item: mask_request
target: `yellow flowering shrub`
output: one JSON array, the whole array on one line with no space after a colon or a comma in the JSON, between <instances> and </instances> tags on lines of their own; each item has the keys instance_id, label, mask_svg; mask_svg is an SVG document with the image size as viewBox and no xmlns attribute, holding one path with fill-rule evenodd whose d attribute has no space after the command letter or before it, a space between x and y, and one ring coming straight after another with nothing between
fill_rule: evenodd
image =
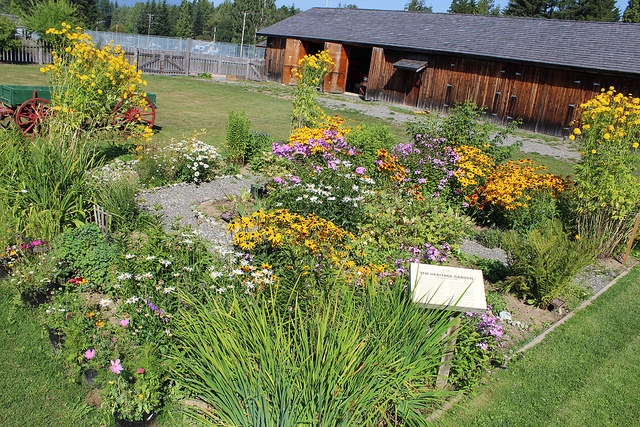
<instances>
[{"instance_id":1,"label":"yellow flowering shrub","mask_svg":"<svg viewBox=\"0 0 640 427\"><path fill-rule=\"evenodd\" d=\"M478 187L467 199L470 205L482 209L489 205L499 206L511 211L519 207L526 208L530 207L530 202L537 192L550 192L554 194L562 192L566 189L566 181L561 177L548 173L544 166L536 166L532 160L527 160L512 161L498 166L493 173L486 178L486 182Z\"/></svg>"},{"instance_id":2,"label":"yellow flowering shrub","mask_svg":"<svg viewBox=\"0 0 640 427\"><path fill-rule=\"evenodd\" d=\"M147 102L137 94L147 96L142 88L148 84L141 78L141 71L136 71L136 66L128 63L120 46L107 45L99 49L94 44L91 37L82 33L79 27L72 29L70 25L62 23L60 29L50 28L46 33L54 35L61 41L53 53L53 64L41 68L42 73L48 73L53 91L51 103L56 113L53 121L59 125L89 132L111 128L111 120L114 113L114 108L120 101L124 102L124 109L130 103L144 110ZM149 140L152 134L152 129L142 127L128 133L145 141Z\"/></svg>"},{"instance_id":3,"label":"yellow flowering shrub","mask_svg":"<svg viewBox=\"0 0 640 427\"><path fill-rule=\"evenodd\" d=\"M293 70L293 75L296 81L294 92L292 124L293 128L299 128L307 126L312 126L321 120L325 115L321 108L316 101L316 97L317 89L321 84L324 78L335 64L326 50L313 55L307 55L299 60L298 67Z\"/></svg>"},{"instance_id":4,"label":"yellow flowering shrub","mask_svg":"<svg viewBox=\"0 0 640 427\"><path fill-rule=\"evenodd\" d=\"M610 256L631 231L634 216L640 208L640 162L638 150L640 139L640 98L616 92L615 87L611 87L580 106L581 116L569 138L574 141L580 150L582 158L580 163L576 168L576 176L579 220L579 234L597 239L601 257Z\"/></svg>"}]
</instances>

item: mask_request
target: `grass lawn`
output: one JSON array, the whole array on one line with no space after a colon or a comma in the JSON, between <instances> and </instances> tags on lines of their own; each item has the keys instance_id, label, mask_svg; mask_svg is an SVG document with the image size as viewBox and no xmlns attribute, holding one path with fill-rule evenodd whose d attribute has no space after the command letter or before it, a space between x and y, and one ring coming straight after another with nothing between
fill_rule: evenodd
<instances>
[{"instance_id":1,"label":"grass lawn","mask_svg":"<svg viewBox=\"0 0 640 427\"><path fill-rule=\"evenodd\" d=\"M8 290L5 283L0 283L0 325L0 358L3 362L0 366L0 426L49 426L100 425L97 411L83 402L89 389L69 380L62 372L62 359L52 357L53 349L43 328L35 319L32 310L18 307L13 311L12 303L13 297Z\"/></svg>"},{"instance_id":2,"label":"grass lawn","mask_svg":"<svg viewBox=\"0 0 640 427\"><path fill-rule=\"evenodd\" d=\"M437 424L445 426L545 426L549 425L574 426L637 425L640 418L640 395L638 391L640 379L640 308L637 303L640 298L640 266L636 268L598 298L592 305L581 311L554 332L544 341L529 351L525 358L512 365L508 371L497 371L489 385L482 387L475 395L464 400L456 410L446 414Z\"/></svg>"}]
</instances>

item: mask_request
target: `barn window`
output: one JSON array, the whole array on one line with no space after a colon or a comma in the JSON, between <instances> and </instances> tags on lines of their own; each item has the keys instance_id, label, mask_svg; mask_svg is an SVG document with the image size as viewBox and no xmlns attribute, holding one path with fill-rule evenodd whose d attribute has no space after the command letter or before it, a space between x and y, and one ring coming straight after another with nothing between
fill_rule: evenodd
<instances>
[{"instance_id":1,"label":"barn window","mask_svg":"<svg viewBox=\"0 0 640 427\"><path fill-rule=\"evenodd\" d=\"M428 61L422 60L402 59L392 64L394 68L412 71L418 73L428 66Z\"/></svg>"},{"instance_id":2,"label":"barn window","mask_svg":"<svg viewBox=\"0 0 640 427\"><path fill-rule=\"evenodd\" d=\"M445 98L445 102L444 107L448 108L449 107L451 103L452 89L452 85L448 84L446 88Z\"/></svg>"},{"instance_id":3,"label":"barn window","mask_svg":"<svg viewBox=\"0 0 640 427\"><path fill-rule=\"evenodd\" d=\"M507 120L509 120L513 119L513 118L515 107L517 100L517 96L512 94L509 100L509 104L507 110Z\"/></svg>"},{"instance_id":4,"label":"barn window","mask_svg":"<svg viewBox=\"0 0 640 427\"><path fill-rule=\"evenodd\" d=\"M569 129L569 124L573 116L573 115L575 108L575 104L569 104L568 106L566 115L564 121L564 129L568 131Z\"/></svg>"},{"instance_id":5,"label":"barn window","mask_svg":"<svg viewBox=\"0 0 640 427\"><path fill-rule=\"evenodd\" d=\"M496 92L494 96L494 98L492 108L492 116L497 116L497 113L499 106L501 96L501 92Z\"/></svg>"}]
</instances>

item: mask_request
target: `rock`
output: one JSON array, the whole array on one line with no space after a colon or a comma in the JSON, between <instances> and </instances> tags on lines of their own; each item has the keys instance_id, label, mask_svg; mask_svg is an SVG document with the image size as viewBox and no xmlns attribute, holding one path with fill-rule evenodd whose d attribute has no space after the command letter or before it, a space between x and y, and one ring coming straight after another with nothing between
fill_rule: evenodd
<instances>
[{"instance_id":1,"label":"rock","mask_svg":"<svg viewBox=\"0 0 640 427\"><path fill-rule=\"evenodd\" d=\"M504 321L508 321L512 319L511 314L507 311L501 311L499 314L499 318Z\"/></svg>"}]
</instances>

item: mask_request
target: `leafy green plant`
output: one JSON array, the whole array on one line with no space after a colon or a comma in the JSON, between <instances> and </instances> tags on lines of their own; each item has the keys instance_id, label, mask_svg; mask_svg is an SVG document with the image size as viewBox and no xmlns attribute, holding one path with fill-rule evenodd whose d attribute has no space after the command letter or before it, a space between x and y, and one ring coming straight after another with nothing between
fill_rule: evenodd
<instances>
[{"instance_id":1,"label":"leafy green plant","mask_svg":"<svg viewBox=\"0 0 640 427\"><path fill-rule=\"evenodd\" d=\"M88 282L80 285L84 288L104 289L109 281L109 275L111 268L115 261L115 250L106 240L96 223L90 223L81 227L70 229L61 234L55 244L55 254L60 264L61 274L67 278L82 277Z\"/></svg>"},{"instance_id":2,"label":"leafy green plant","mask_svg":"<svg viewBox=\"0 0 640 427\"><path fill-rule=\"evenodd\" d=\"M16 25L8 17L4 16L0 16L0 52L10 50L19 47L20 43L16 37Z\"/></svg>"},{"instance_id":3,"label":"leafy green plant","mask_svg":"<svg viewBox=\"0 0 640 427\"><path fill-rule=\"evenodd\" d=\"M239 112L231 111L230 110L226 127L226 142L225 146L227 151L227 156L231 162L242 165L248 157L248 148L254 148L249 146L251 137L250 132L251 121L246 115L244 111Z\"/></svg>"},{"instance_id":4,"label":"leafy green plant","mask_svg":"<svg viewBox=\"0 0 640 427\"><path fill-rule=\"evenodd\" d=\"M371 425L383 421L402 424L424 424L422 411L448 393L434 389L435 375L443 350L443 337L449 325L448 313L425 310L411 303L401 286L386 290L370 288L360 290L349 287L337 289L332 293L318 299L312 312L303 312L294 301L290 316L279 316L266 296L249 304L242 304L235 298L227 304L212 296L201 302L188 295L180 295L190 309L183 310L176 333L180 350L173 353L174 364L180 383L212 408L211 412L193 407L188 409L191 416L203 422L218 422L234 425L298 425L307 423L327 425Z\"/></svg>"},{"instance_id":5,"label":"leafy green plant","mask_svg":"<svg viewBox=\"0 0 640 427\"><path fill-rule=\"evenodd\" d=\"M313 55L307 55L300 60L297 68L293 71L296 82L294 89L293 109L292 120L292 129L301 128L307 126L313 126L316 122L320 122L325 114L316 101L317 91L323 80L334 64L327 51L323 51Z\"/></svg>"},{"instance_id":6,"label":"leafy green plant","mask_svg":"<svg viewBox=\"0 0 640 427\"><path fill-rule=\"evenodd\" d=\"M390 151L397 142L396 138L390 131L389 126L378 124L367 126L363 126L348 133L346 137L347 142L352 146L356 148L361 155L361 160L358 161L359 165L373 165L377 158L377 151L380 149ZM373 171L373 167L369 168Z\"/></svg>"},{"instance_id":7,"label":"leafy green plant","mask_svg":"<svg viewBox=\"0 0 640 427\"><path fill-rule=\"evenodd\" d=\"M579 270L594 260L595 252L592 244L582 239L571 239L564 230L559 220L550 220L540 227L520 234L514 230L505 234L503 240L503 248L507 251L509 267L513 278L502 283L506 291L514 291L526 299L531 298L540 306L546 305L554 298L571 291L572 285L571 281Z\"/></svg>"},{"instance_id":8,"label":"leafy green plant","mask_svg":"<svg viewBox=\"0 0 640 427\"><path fill-rule=\"evenodd\" d=\"M140 212L136 200L136 195L137 189L128 181L124 179L103 182L98 185L96 192L96 200L98 204L109 212L112 216L111 231L116 231L133 227L136 220Z\"/></svg>"}]
</instances>

